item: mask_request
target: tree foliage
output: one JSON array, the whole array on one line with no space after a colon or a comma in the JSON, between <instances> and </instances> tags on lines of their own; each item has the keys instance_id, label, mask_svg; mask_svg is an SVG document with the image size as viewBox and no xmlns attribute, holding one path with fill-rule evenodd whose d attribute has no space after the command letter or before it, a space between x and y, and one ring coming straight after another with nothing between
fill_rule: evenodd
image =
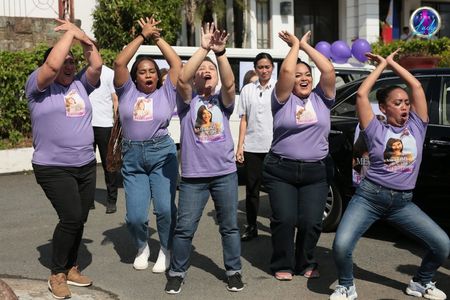
<instances>
[{"instance_id":1,"label":"tree foliage","mask_svg":"<svg viewBox=\"0 0 450 300\"><path fill-rule=\"evenodd\" d=\"M181 8L183 4L183 0L154 0L150 1L146 0L98 0L93 16L93 29L95 37L101 48L106 48L119 51L126 45L141 31L139 26L136 21L140 18L149 17L153 15L157 20L161 21L160 28L162 28L162 35L169 44L175 45L181 28L181 20L180 16Z\"/></svg>"}]
</instances>

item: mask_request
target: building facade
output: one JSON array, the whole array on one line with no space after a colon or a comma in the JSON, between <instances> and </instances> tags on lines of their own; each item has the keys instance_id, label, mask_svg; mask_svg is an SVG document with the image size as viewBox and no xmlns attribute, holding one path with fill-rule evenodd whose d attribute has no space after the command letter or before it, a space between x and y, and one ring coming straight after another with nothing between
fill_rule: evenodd
<instances>
[{"instance_id":1,"label":"building facade","mask_svg":"<svg viewBox=\"0 0 450 300\"><path fill-rule=\"evenodd\" d=\"M408 25L411 13L417 8L423 6L430 6L434 8L440 13L443 25L437 36L450 36L450 0L423 1L419 0L331 0L327 1L307 0L245 0L247 8L243 9L237 7L233 0L224 0L227 8L224 24L228 32L232 33L231 42L233 47L252 48L286 48L285 43L278 38L278 32L285 30L293 32L300 37L308 30L312 31L312 44L322 41L332 42L338 40L343 40L349 43L356 38L363 38L372 43L380 39L381 25L387 22L392 29L393 39L400 38L401 28ZM0 4L0 16L12 18L57 18L62 12L81 21L81 27L89 35L93 37L92 26L92 13L95 8L96 0L3 0ZM0 36L4 39L8 37L6 33L11 30L11 20L3 18L0 22ZM186 32L186 26L183 26L183 31L177 44L181 46L187 45ZM197 25L196 42L198 46L200 33ZM5 42L0 46L4 49Z\"/></svg>"}]
</instances>

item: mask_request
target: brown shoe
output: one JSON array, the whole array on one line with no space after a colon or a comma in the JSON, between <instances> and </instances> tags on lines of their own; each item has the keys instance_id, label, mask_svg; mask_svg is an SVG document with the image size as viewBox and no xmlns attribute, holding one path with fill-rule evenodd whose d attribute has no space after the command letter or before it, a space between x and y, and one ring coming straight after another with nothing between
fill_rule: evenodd
<instances>
[{"instance_id":1,"label":"brown shoe","mask_svg":"<svg viewBox=\"0 0 450 300\"><path fill-rule=\"evenodd\" d=\"M69 271L67 277L67 284L82 287L84 287L92 285L92 280L87 276L81 274L77 266L73 266Z\"/></svg>"},{"instance_id":2,"label":"brown shoe","mask_svg":"<svg viewBox=\"0 0 450 300\"><path fill-rule=\"evenodd\" d=\"M71 298L71 293L67 284L66 279L66 275L63 273L57 273L59 274L54 274L49 277L48 282L48 287L54 298L59 299L67 299Z\"/></svg>"}]
</instances>

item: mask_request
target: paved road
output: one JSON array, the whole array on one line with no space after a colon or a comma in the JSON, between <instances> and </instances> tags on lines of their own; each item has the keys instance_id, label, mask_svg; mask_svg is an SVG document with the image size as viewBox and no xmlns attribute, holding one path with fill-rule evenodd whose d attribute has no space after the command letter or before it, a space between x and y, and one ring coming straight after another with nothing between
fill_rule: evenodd
<instances>
[{"instance_id":1,"label":"paved road","mask_svg":"<svg viewBox=\"0 0 450 300\"><path fill-rule=\"evenodd\" d=\"M263 196L259 220L260 236L257 240L242 244L242 261L246 288L240 293L226 292L220 241L212 203L208 203L195 238L190 271L181 293L173 297L162 292L166 281L165 275L151 274L151 267L144 271L136 271L131 268L135 253L124 223L124 200L123 188L119 192L118 213L111 215L105 215L104 199L106 195L102 171L98 167L98 187L96 195L96 209L91 212L85 231L79 262L81 269L94 279L94 287L72 289L74 299L117 299L130 300L139 299L236 299L327 299L336 283L336 274L330 251L334 234L328 233L322 235L317 250L317 255L320 263L321 279L309 280L296 276L292 282L277 282L268 272L268 263L271 251L269 228L269 209L267 196ZM46 288L50 258L50 240L56 221L56 215L32 174L0 175L0 201L1 205L0 232L0 277L12 286L21 299L52 299ZM359 299L416 299L407 296L402 292L420 262L421 248L414 243L388 227L377 226L360 241L354 254L356 282ZM450 259L440 268L436 277L439 286L450 296ZM151 217L151 235L149 239L152 263L156 260L159 245L152 214ZM245 222L244 188L240 186L239 219L241 225Z\"/></svg>"}]
</instances>

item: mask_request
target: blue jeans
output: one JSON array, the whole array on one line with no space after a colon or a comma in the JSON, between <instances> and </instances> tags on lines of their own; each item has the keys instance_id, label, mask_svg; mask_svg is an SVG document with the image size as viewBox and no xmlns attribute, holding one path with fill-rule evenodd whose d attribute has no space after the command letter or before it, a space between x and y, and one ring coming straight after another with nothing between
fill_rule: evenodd
<instances>
[{"instance_id":1,"label":"blue jeans","mask_svg":"<svg viewBox=\"0 0 450 300\"><path fill-rule=\"evenodd\" d=\"M263 178L265 186L268 191L272 214L270 226L272 235L272 246L273 250L270 267L273 273L281 271L302 274L310 268L317 268L318 263L315 259L314 252L322 230L322 220L328 192L327 175L327 168L325 160L314 162L295 161L279 157L269 152L264 161ZM295 229L297 228L297 233L294 244Z\"/></svg>"},{"instance_id":2,"label":"blue jeans","mask_svg":"<svg viewBox=\"0 0 450 300\"><path fill-rule=\"evenodd\" d=\"M240 237L237 219L238 189L237 174L234 172L227 175L205 178L182 178L180 185L177 222L173 239L172 258L169 276L180 276L184 278L186 272L189 266L189 261L192 245L192 240L196 231L205 206L211 194L214 204L220 233L222 238L223 258L227 276L241 272L241 265L240 254L241 250Z\"/></svg>"},{"instance_id":3,"label":"blue jeans","mask_svg":"<svg viewBox=\"0 0 450 300\"><path fill-rule=\"evenodd\" d=\"M413 196L412 191L399 191L388 189L365 179L360 184L348 206L339 225L333 245L333 255L338 270L339 284L347 287L353 285L353 267L352 252L358 240L376 220L383 219L413 236L429 249L423 258L421 265L415 275L413 280L423 283L430 283L436 271L446 260L450 250L450 242L446 233L430 218L411 201Z\"/></svg>"},{"instance_id":4,"label":"blue jeans","mask_svg":"<svg viewBox=\"0 0 450 300\"><path fill-rule=\"evenodd\" d=\"M126 222L136 246L140 249L147 243L148 237L148 226L150 201L153 200L154 213L156 217L157 229L161 246L167 249L171 249L171 242L175 225L176 215L175 197L178 172L178 165L176 153L176 147L171 137L167 135L162 137L140 142L136 141L124 140L122 145L123 159L122 174L123 174L126 205Z\"/></svg>"}]
</instances>

